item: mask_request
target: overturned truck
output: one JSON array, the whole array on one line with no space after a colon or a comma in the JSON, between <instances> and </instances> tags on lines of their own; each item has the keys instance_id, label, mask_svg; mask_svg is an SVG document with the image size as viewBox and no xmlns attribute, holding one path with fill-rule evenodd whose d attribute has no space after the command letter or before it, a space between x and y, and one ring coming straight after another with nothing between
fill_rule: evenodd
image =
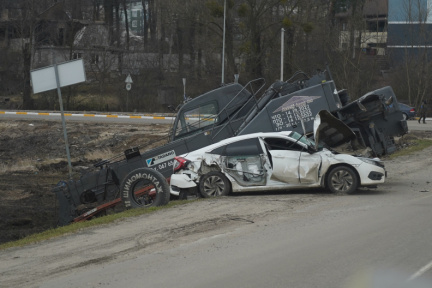
<instances>
[{"instance_id":1,"label":"overturned truck","mask_svg":"<svg viewBox=\"0 0 432 288\"><path fill-rule=\"evenodd\" d=\"M397 149L393 137L403 135L408 132L407 124L400 109L395 95L391 87L386 87L370 92L351 103L345 90L337 90L331 75L327 70L310 77L299 71L286 81L277 81L264 91L265 79L255 79L244 85L234 83L225 85L185 102L179 109L167 143L145 152L140 152L140 148L147 146L151 143L145 143L140 147L134 147L125 151L123 155L99 162L89 171L85 173L78 179L60 181L53 191L56 195L59 203L58 224L63 225L91 218L120 203L129 208L165 205L170 197L168 182L173 170L174 157L209 145L232 136L258 132L292 131L312 133L314 118L320 110L327 110L336 118L344 122L355 133L357 145L368 147L373 155L378 156L392 153ZM332 135L332 127L328 127L328 134Z\"/></svg>"}]
</instances>

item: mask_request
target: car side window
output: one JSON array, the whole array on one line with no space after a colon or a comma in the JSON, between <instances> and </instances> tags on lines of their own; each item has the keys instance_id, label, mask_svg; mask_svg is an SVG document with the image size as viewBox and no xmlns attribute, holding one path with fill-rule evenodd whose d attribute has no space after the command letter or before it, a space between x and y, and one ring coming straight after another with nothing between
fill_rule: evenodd
<instances>
[{"instance_id":1,"label":"car side window","mask_svg":"<svg viewBox=\"0 0 432 288\"><path fill-rule=\"evenodd\" d=\"M263 152L260 144L258 138L255 138L251 139L246 139L232 143L226 145L215 149L210 152L213 154L218 154L222 156L229 156L252 155L258 155L263 154Z\"/></svg>"},{"instance_id":2,"label":"car side window","mask_svg":"<svg viewBox=\"0 0 432 288\"><path fill-rule=\"evenodd\" d=\"M299 151L303 151L305 148L301 145L297 143L291 141L287 139L279 138L265 138L264 140L267 145L266 145L269 150L284 150Z\"/></svg>"}]
</instances>

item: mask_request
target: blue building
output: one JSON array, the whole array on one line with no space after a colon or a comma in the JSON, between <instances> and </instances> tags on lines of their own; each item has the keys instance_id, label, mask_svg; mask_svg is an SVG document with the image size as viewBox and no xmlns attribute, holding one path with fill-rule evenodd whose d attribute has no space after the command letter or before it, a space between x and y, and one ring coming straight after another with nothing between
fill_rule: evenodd
<instances>
[{"instance_id":1,"label":"blue building","mask_svg":"<svg viewBox=\"0 0 432 288\"><path fill-rule=\"evenodd\" d=\"M432 9L432 0L388 0L388 28L387 53L393 60L396 64L405 60L417 58L423 60L432 59Z\"/></svg>"}]
</instances>

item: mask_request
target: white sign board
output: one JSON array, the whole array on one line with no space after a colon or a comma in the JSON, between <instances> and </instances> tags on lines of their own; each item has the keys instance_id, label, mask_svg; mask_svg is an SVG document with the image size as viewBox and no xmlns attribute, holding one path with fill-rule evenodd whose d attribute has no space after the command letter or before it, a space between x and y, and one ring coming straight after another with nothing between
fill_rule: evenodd
<instances>
[{"instance_id":1,"label":"white sign board","mask_svg":"<svg viewBox=\"0 0 432 288\"><path fill-rule=\"evenodd\" d=\"M87 81L86 80L83 60L79 59L77 60L71 61L58 64L57 65L59 80L59 87L63 87ZM57 82L55 72L55 65L29 71L31 74L31 80L34 94L50 90L57 89Z\"/></svg>"}]
</instances>

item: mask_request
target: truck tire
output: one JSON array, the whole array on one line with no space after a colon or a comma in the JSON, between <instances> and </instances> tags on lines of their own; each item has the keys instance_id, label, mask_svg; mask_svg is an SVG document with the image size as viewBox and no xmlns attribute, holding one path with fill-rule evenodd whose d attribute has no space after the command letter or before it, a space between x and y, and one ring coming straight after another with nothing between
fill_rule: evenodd
<instances>
[{"instance_id":1,"label":"truck tire","mask_svg":"<svg viewBox=\"0 0 432 288\"><path fill-rule=\"evenodd\" d=\"M231 184L224 174L218 171L217 171L213 171L201 176L199 183L199 192L203 198L207 198L221 196L225 196L229 194L231 190Z\"/></svg>"},{"instance_id":2,"label":"truck tire","mask_svg":"<svg viewBox=\"0 0 432 288\"><path fill-rule=\"evenodd\" d=\"M326 179L326 183L327 189L331 191L332 193L341 195L354 193L357 189L359 185L359 178L357 174L352 167L344 166L340 165L332 168L327 174Z\"/></svg>"},{"instance_id":3,"label":"truck tire","mask_svg":"<svg viewBox=\"0 0 432 288\"><path fill-rule=\"evenodd\" d=\"M126 208L134 208L158 206L166 205L169 201L170 195L170 188L164 176L159 172L150 168L139 168L127 174L120 187L121 198Z\"/></svg>"}]
</instances>

